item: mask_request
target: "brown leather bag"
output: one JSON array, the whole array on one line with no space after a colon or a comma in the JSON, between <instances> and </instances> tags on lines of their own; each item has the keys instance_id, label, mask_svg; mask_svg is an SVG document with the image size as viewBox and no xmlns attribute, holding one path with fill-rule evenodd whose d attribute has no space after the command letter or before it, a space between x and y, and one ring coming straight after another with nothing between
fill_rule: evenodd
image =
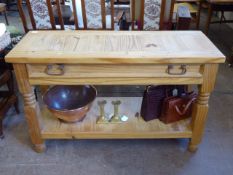
<instances>
[{"instance_id":1,"label":"brown leather bag","mask_svg":"<svg viewBox=\"0 0 233 175\"><path fill-rule=\"evenodd\" d=\"M143 99L141 107L141 111L140 113L142 117L145 121L149 121L155 119L159 117L161 113L161 109L163 100L166 96L166 88L163 86L147 86L146 90L144 92Z\"/></svg>"},{"instance_id":2,"label":"brown leather bag","mask_svg":"<svg viewBox=\"0 0 233 175\"><path fill-rule=\"evenodd\" d=\"M181 94L185 92L187 88L186 86L180 85L169 85L171 86L165 85L156 86L150 85L152 86L147 86L146 90L144 92L143 99L141 107L141 111L140 113L142 117L145 121L149 121L160 117L161 113L162 106L163 100L167 97L172 95L172 91L177 88L178 94Z\"/></svg>"},{"instance_id":3,"label":"brown leather bag","mask_svg":"<svg viewBox=\"0 0 233 175\"><path fill-rule=\"evenodd\" d=\"M192 104L196 101L197 95L196 93L192 92L191 93L187 93L184 95L180 97L168 97L164 99L162 109L160 120L167 124L168 123L176 122L177 121L190 117L192 113Z\"/></svg>"}]
</instances>

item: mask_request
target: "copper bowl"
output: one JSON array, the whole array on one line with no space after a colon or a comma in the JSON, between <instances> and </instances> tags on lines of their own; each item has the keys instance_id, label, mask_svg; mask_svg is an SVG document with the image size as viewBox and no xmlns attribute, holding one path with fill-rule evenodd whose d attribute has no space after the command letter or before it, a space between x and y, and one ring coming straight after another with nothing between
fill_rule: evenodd
<instances>
[{"instance_id":1,"label":"copper bowl","mask_svg":"<svg viewBox=\"0 0 233 175\"><path fill-rule=\"evenodd\" d=\"M47 91L43 96L43 100L47 107L55 117L64 121L69 122L76 122L80 121L84 119L86 114L89 110L93 102L97 95L97 91L96 91L95 87L87 85L83 86L79 86L75 85L75 86L70 85L66 86L62 86L58 85L60 86L54 86Z\"/></svg>"}]
</instances>

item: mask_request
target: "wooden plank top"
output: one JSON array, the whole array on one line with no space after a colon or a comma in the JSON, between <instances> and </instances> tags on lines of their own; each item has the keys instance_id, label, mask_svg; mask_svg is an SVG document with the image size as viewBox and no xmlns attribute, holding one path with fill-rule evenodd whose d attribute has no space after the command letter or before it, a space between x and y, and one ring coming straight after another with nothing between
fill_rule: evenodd
<instances>
[{"instance_id":1,"label":"wooden plank top","mask_svg":"<svg viewBox=\"0 0 233 175\"><path fill-rule=\"evenodd\" d=\"M225 61L225 57L203 33L199 31L154 31L152 32L146 31L70 31L30 31L6 57L6 61L12 63L60 63L99 64L152 64L187 63L222 63Z\"/></svg>"}]
</instances>

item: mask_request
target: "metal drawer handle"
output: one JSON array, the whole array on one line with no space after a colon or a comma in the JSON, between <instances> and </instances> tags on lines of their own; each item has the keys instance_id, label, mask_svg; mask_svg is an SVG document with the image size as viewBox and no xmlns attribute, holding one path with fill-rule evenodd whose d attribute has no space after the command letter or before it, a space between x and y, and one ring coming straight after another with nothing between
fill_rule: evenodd
<instances>
[{"instance_id":1,"label":"metal drawer handle","mask_svg":"<svg viewBox=\"0 0 233 175\"><path fill-rule=\"evenodd\" d=\"M168 65L167 72L169 75L184 75L187 71L186 65L181 65L179 69L181 69L181 72L179 73L175 73L170 71L175 67L172 65Z\"/></svg>"},{"instance_id":2,"label":"metal drawer handle","mask_svg":"<svg viewBox=\"0 0 233 175\"><path fill-rule=\"evenodd\" d=\"M45 73L49 75L64 75L65 71L64 70L64 65L62 64L58 64L52 65L54 64L51 64L47 65L47 66L45 70ZM53 70L57 69L56 70L56 71Z\"/></svg>"}]
</instances>

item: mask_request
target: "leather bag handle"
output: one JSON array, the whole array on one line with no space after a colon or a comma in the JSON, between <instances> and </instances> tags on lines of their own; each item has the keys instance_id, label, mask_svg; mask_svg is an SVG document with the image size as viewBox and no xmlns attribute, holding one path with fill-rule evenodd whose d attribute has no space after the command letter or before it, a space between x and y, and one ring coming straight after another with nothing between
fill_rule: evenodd
<instances>
[{"instance_id":1,"label":"leather bag handle","mask_svg":"<svg viewBox=\"0 0 233 175\"><path fill-rule=\"evenodd\" d=\"M180 115L182 116L183 115L187 112L188 109L191 105L196 99L197 98L192 98L187 104L183 110L184 111L180 111L180 110L176 104L175 106L176 112Z\"/></svg>"}]
</instances>

